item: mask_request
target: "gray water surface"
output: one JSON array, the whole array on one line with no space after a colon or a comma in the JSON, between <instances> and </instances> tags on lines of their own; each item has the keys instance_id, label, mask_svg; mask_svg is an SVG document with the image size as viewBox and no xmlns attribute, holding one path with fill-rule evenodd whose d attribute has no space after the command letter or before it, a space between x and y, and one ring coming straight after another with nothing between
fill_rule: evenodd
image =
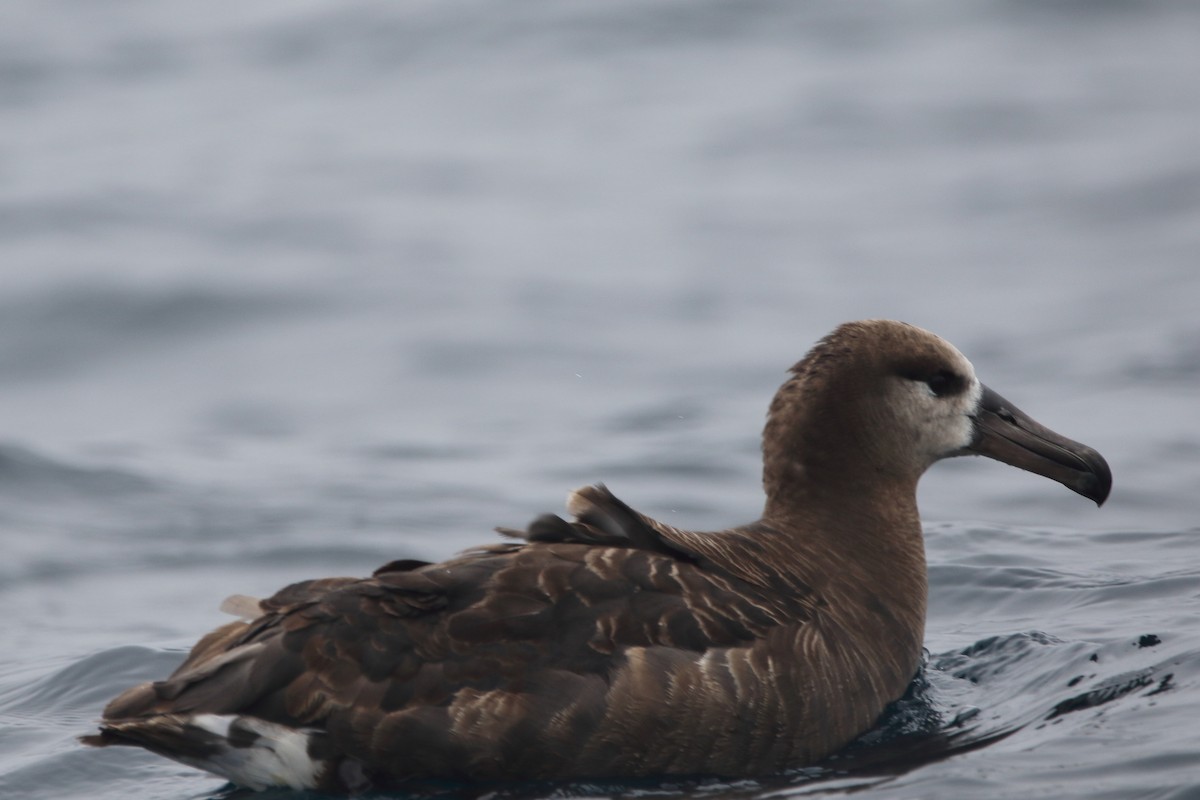
<instances>
[{"instance_id":1,"label":"gray water surface","mask_svg":"<svg viewBox=\"0 0 1200 800\"><path fill-rule=\"evenodd\" d=\"M395 557L442 558L560 505L568 489L600 479L637 508L676 525L711 529L756 518L760 508L758 438L768 400L792 363L839 321L876 316L904 319L944 335L968 355L984 380L1042 422L1105 453L1116 476L1112 500L1100 511L1053 483L988 461L962 459L936 466L921 484L931 578L927 669L916 699L884 723L949 736L955 744L935 758L879 756L888 746L870 742L826 769L736 784L574 787L571 794L898 797L1191 797L1200 794L1196 717L1200 714L1200 267L1200 6L1189 3L920 3L660 2L156 3L11 0L0 11L0 686L0 797L225 798L221 781L144 753L80 748L106 700L129 684L166 675L197 636L224 621L216 607L228 593L266 594L301 577L366 573Z\"/></svg>"}]
</instances>

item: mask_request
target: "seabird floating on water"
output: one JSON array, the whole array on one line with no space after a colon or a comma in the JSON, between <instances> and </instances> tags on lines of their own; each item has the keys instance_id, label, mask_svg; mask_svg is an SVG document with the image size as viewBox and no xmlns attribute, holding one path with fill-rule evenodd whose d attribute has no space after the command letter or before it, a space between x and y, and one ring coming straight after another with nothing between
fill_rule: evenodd
<instances>
[{"instance_id":1,"label":"seabird floating on water","mask_svg":"<svg viewBox=\"0 0 1200 800\"><path fill-rule=\"evenodd\" d=\"M1110 470L1098 452L1045 429L977 380L971 363L949 343L921 329L889 320L843 324L809 351L774 397L763 436L765 507L761 520L729 530L701 533L677 529L636 512L602 486L580 488L567 499L572 521L545 514L523 531L500 530L523 541L480 546L446 562L394 561L367 578L330 578L294 583L266 600L232 597L223 608L243 617L204 636L170 678L130 688L106 706L100 732L83 740L94 745L136 745L251 788L278 786L341 792L400 787L422 779L483 780L603 778L695 774L744 777L812 763L836 751L873 725L886 705L901 696L920 665L926 606L926 563L915 494L919 476L937 460L974 452L1050 478L1101 505L1111 486Z\"/></svg>"}]
</instances>

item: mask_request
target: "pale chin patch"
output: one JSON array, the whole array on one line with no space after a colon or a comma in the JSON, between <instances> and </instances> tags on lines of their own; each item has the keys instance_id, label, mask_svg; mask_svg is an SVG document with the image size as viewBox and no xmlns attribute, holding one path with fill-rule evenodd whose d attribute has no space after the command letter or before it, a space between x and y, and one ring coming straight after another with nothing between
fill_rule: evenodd
<instances>
[{"instance_id":1,"label":"pale chin patch","mask_svg":"<svg viewBox=\"0 0 1200 800\"><path fill-rule=\"evenodd\" d=\"M974 418L978 412L984 388L976 375L972 363L959 353L961 361L959 369L969 380L969 388L954 400L952 423L955 430L947 449L939 455L939 458L951 457L963 454L973 441L975 434Z\"/></svg>"},{"instance_id":2,"label":"pale chin patch","mask_svg":"<svg viewBox=\"0 0 1200 800\"><path fill-rule=\"evenodd\" d=\"M972 373L971 378L971 386L962 397L962 410L958 417L960 432L958 439L958 443L946 456L958 456L968 448L974 438L974 416L979 413L979 402L983 395L983 386Z\"/></svg>"},{"instance_id":3,"label":"pale chin patch","mask_svg":"<svg viewBox=\"0 0 1200 800\"><path fill-rule=\"evenodd\" d=\"M983 390L969 361L959 353L954 369L969 380L967 390L953 397L939 397L925 383L905 380L903 384L903 397L899 398L899 424L912 427L912 455L920 462L916 466L922 469L941 459L963 454L974 438L975 428L973 417L977 413Z\"/></svg>"},{"instance_id":4,"label":"pale chin patch","mask_svg":"<svg viewBox=\"0 0 1200 800\"><path fill-rule=\"evenodd\" d=\"M969 447L975 437L975 426L974 419L978 414L980 407L983 391L982 383L977 379L972 370L970 388L965 394L965 408L963 414L963 423L965 432L958 450L964 450Z\"/></svg>"}]
</instances>

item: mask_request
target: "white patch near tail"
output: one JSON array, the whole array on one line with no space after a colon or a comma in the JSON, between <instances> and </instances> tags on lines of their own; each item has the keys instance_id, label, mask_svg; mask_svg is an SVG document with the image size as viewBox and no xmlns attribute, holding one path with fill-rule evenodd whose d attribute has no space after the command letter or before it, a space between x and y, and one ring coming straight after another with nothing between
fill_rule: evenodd
<instances>
[{"instance_id":1,"label":"white patch near tail","mask_svg":"<svg viewBox=\"0 0 1200 800\"><path fill-rule=\"evenodd\" d=\"M190 718L186 724L225 740L216 753L204 759L189 762L196 766L225 778L238 785L257 790L284 786L294 789L313 789L325 764L308 757L308 742L312 731L300 730L250 717L228 715L200 714Z\"/></svg>"}]
</instances>

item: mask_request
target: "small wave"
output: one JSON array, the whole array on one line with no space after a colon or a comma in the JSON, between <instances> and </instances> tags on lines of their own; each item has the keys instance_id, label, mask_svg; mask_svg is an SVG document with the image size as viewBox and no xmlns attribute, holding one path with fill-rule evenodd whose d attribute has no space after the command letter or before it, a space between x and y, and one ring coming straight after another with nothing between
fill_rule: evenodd
<instances>
[{"instance_id":1,"label":"small wave","mask_svg":"<svg viewBox=\"0 0 1200 800\"><path fill-rule=\"evenodd\" d=\"M1156 669L1149 668L1130 675L1126 675L1104 681L1101 685L1057 703L1045 718L1048 722L1063 715L1106 704L1145 687L1154 686L1145 696L1152 696L1167 691L1172 687L1173 673L1168 673L1160 677L1156 676Z\"/></svg>"},{"instance_id":2,"label":"small wave","mask_svg":"<svg viewBox=\"0 0 1200 800\"><path fill-rule=\"evenodd\" d=\"M0 493L17 495L21 497L68 494L81 494L91 497L150 493L161 487L148 477L112 467L94 467L71 464L42 455L25 447L11 443L0 443Z\"/></svg>"},{"instance_id":3,"label":"small wave","mask_svg":"<svg viewBox=\"0 0 1200 800\"><path fill-rule=\"evenodd\" d=\"M314 301L304 296L281 293L269 296L203 287L182 287L158 291L100 284L58 288L31 296L16 298L0 305L0 373L22 378L37 377L92 365L97 359L127 351L152 349L165 341L223 332L233 325L272 315L310 308Z\"/></svg>"},{"instance_id":4,"label":"small wave","mask_svg":"<svg viewBox=\"0 0 1200 800\"><path fill-rule=\"evenodd\" d=\"M104 704L121 691L142 681L160 679L174 669L183 660L184 652L134 646L123 646L95 653L35 681L10 686L0 694L0 714L45 718L97 718Z\"/></svg>"}]
</instances>

